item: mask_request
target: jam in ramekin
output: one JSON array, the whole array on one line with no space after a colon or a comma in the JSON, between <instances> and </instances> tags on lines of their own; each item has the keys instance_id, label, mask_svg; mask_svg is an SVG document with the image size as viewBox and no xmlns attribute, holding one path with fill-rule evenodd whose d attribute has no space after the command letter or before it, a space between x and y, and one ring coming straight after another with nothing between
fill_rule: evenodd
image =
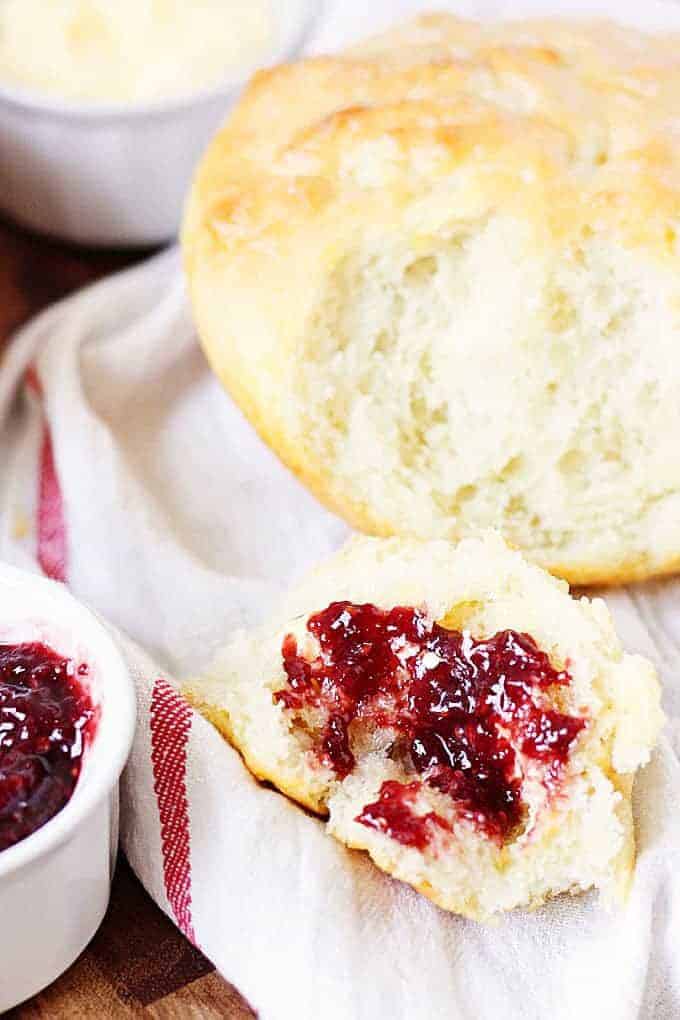
<instances>
[{"instance_id":1,"label":"jam in ramekin","mask_svg":"<svg viewBox=\"0 0 680 1020\"><path fill-rule=\"evenodd\" d=\"M88 667L75 664L41 643L0 644L0 850L6 849L31 834L61 810L71 797L79 777L84 750L93 733L96 713L89 695L78 678L86 676Z\"/></svg>"}]
</instances>

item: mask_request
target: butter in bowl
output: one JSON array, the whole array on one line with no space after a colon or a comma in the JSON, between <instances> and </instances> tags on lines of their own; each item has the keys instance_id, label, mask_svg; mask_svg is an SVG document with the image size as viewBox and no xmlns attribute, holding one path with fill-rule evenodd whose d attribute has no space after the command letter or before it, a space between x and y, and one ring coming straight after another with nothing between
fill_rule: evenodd
<instances>
[{"instance_id":1,"label":"butter in bowl","mask_svg":"<svg viewBox=\"0 0 680 1020\"><path fill-rule=\"evenodd\" d=\"M76 243L115 246L155 245L172 238L177 230L184 196L197 158L238 95L241 86L256 67L289 58L300 50L312 27L319 4L304 0L276 4L273 0L204 0L199 5L180 0L120 0L113 4L99 0L0 0L0 210L32 229Z\"/></svg>"}]
</instances>

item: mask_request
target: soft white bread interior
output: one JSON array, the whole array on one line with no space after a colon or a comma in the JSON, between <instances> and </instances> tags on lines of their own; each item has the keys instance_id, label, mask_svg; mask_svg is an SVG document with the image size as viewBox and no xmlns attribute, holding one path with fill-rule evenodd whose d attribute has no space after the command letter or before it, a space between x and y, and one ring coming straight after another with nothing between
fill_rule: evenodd
<instances>
[{"instance_id":1,"label":"soft white bread interior","mask_svg":"<svg viewBox=\"0 0 680 1020\"><path fill-rule=\"evenodd\" d=\"M188 205L183 238L188 279L200 336L214 369L266 440L319 497L364 532L458 539L480 527L496 527L531 558L574 583L627 581L680 568L680 142L680 36L652 37L608 23L546 21L483 25L441 15L425 17L341 56L309 60L258 74L201 163Z\"/></svg>"},{"instance_id":2,"label":"soft white bread interior","mask_svg":"<svg viewBox=\"0 0 680 1020\"><path fill-rule=\"evenodd\" d=\"M552 895L598 887L610 902L625 895L635 861L631 793L634 771L648 760L662 721L658 685L652 665L638 656L623 654L604 602L570 598L567 587L511 549L493 532L460 542L356 538L291 592L277 621L254 632L237 634L205 676L186 684L185 694L225 735L242 754L251 771L314 811L327 816L329 832L349 846L366 849L379 867L416 887L444 908L479 920L520 905L537 905ZM319 749L328 706L298 713L280 694L290 690L290 672L284 668L283 649L290 634L303 657L330 661L307 625L311 615L344 601L381 608L418 607L424 618L478 641L509 629L530 636L555 670L568 670L569 683L535 692L538 703L580 720L566 758L549 783L537 760L529 756L518 732L507 738L512 744L521 799L521 823L498 834L479 824L480 818L414 767L414 759L393 729L365 707L348 727L353 766L343 775ZM423 825L429 839L406 845L384 827L371 827L356 819L378 801L386 781L409 787L407 815ZM406 705L412 703L415 689L402 673ZM509 722L495 722L497 731L506 735ZM431 652L421 660L422 670L431 668ZM437 815L437 825L421 819L431 813ZM460 777L471 767L459 760ZM370 647L362 645L360 656L371 655Z\"/></svg>"}]
</instances>

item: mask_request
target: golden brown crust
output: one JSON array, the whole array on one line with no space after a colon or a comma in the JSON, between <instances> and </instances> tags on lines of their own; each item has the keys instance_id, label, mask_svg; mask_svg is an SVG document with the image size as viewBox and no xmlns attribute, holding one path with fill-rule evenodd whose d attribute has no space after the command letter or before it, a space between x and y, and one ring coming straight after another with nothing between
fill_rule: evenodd
<instances>
[{"instance_id":1,"label":"golden brown crust","mask_svg":"<svg viewBox=\"0 0 680 1020\"><path fill-rule=\"evenodd\" d=\"M203 698L200 691L190 683L182 684L182 694L191 706L208 720L240 755L249 772L258 781L272 784L282 793L298 804L320 817L324 818L328 816L328 812L318 800L313 797L302 783L294 785L263 763L246 743L238 738L235 732L228 712Z\"/></svg>"}]
</instances>

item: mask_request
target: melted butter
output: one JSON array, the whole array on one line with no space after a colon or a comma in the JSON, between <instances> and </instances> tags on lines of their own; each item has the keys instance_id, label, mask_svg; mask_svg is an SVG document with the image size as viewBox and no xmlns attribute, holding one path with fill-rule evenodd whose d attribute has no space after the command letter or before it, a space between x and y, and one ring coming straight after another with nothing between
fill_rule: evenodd
<instances>
[{"instance_id":1,"label":"melted butter","mask_svg":"<svg viewBox=\"0 0 680 1020\"><path fill-rule=\"evenodd\" d=\"M62 0L0 0L0 81L56 98L97 103L142 103L169 99L215 87L246 72L272 47L274 31L268 0Z\"/></svg>"}]
</instances>

